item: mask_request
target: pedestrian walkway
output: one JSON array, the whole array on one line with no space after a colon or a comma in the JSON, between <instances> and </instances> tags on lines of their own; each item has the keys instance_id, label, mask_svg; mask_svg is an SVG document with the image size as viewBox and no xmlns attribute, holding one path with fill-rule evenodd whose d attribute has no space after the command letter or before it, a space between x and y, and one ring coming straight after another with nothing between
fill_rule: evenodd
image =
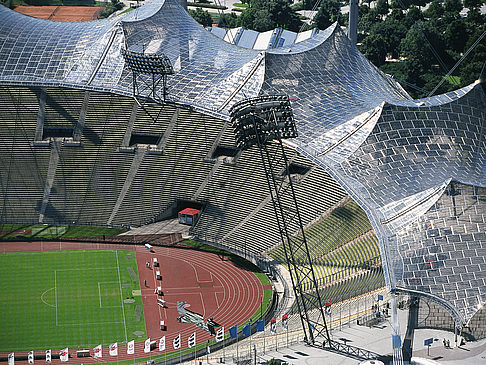
<instances>
[{"instance_id":1,"label":"pedestrian walkway","mask_svg":"<svg viewBox=\"0 0 486 365\"><path fill-rule=\"evenodd\" d=\"M486 364L486 339L474 342L468 342L462 346L456 346L454 333L442 330L422 329L415 330L413 349L413 359L418 364L465 365L475 365ZM269 336L265 353L261 353L261 349L257 349L256 363L262 363L274 358L292 364L320 365L324 364L341 365L359 365L361 361L328 351L308 346L303 343L292 343L287 347L282 346L275 349L275 344ZM332 332L333 340L371 351L391 360L392 347L391 340L391 324L385 321L374 327L359 326L354 324ZM222 350L212 354L198 359L202 364L213 364L220 363L223 359L225 364L235 364L230 350L226 348L224 360ZM252 350L253 346L248 342L239 346L240 356L252 354L251 363L253 364L256 359ZM408 310L398 310L400 321L402 337L406 330ZM424 345L424 339L433 338L433 342L429 350ZM449 340L451 345L450 349L444 347L443 339Z\"/></svg>"}]
</instances>

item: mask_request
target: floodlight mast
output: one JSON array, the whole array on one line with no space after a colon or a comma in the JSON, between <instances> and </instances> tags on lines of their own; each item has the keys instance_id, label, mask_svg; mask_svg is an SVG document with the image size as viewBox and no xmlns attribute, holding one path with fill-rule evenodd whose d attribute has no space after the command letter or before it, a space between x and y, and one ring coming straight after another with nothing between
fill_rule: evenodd
<instances>
[{"instance_id":1,"label":"floodlight mast","mask_svg":"<svg viewBox=\"0 0 486 365\"><path fill-rule=\"evenodd\" d=\"M165 102L167 97L167 76L175 73L169 59L163 54L150 54L134 52L127 49L122 49L121 52L128 67L132 72L132 84L133 94L136 99L144 97L145 98L151 97L154 101ZM161 81L162 83L162 99L158 96L157 89ZM151 75L151 84L147 83L146 78L139 77L142 74L147 75ZM144 85L140 86L138 81L141 81ZM148 90L149 92L144 94Z\"/></svg>"},{"instance_id":2,"label":"floodlight mast","mask_svg":"<svg viewBox=\"0 0 486 365\"><path fill-rule=\"evenodd\" d=\"M275 213L278 228L283 245L285 256L289 267L292 284L295 295L306 343L316 345L316 337L325 337L322 346L333 347L325 319L320 293L314 272L289 168L289 164L282 141L285 138L295 138L297 133L289 98L285 95L268 95L244 100L235 104L230 111L235 136L238 146L243 149L248 149L254 145L258 145ZM298 225L300 237L290 233L290 223L295 219ZM281 166L277 156L280 152L285 169L285 178L278 177ZM313 291L304 291L304 283L312 281ZM272 156L268 143L276 141L278 146L274 151ZM318 314L316 319L310 319L310 311L315 308ZM293 206L284 206L284 201L289 204Z\"/></svg>"}]
</instances>

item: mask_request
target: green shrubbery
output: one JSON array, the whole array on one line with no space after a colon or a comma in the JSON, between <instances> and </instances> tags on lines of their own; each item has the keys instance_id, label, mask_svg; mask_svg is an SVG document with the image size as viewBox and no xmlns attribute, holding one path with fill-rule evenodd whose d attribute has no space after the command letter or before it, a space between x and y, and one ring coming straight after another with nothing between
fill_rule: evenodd
<instances>
[{"instance_id":1,"label":"green shrubbery","mask_svg":"<svg viewBox=\"0 0 486 365\"><path fill-rule=\"evenodd\" d=\"M112 14L118 10L122 9L125 5L118 0L111 0L111 1L106 7L100 14L99 18L101 19L109 17Z\"/></svg>"}]
</instances>

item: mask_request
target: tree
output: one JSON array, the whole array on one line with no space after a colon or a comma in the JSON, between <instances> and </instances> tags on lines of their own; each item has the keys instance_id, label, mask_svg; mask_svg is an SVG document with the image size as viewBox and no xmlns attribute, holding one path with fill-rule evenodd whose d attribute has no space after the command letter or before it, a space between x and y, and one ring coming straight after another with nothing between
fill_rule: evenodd
<instances>
[{"instance_id":1,"label":"tree","mask_svg":"<svg viewBox=\"0 0 486 365\"><path fill-rule=\"evenodd\" d=\"M211 16L208 11L204 10L201 8L196 8L196 10L193 10L189 9L188 12L196 21L205 27L211 26L213 21Z\"/></svg>"},{"instance_id":2,"label":"tree","mask_svg":"<svg viewBox=\"0 0 486 365\"><path fill-rule=\"evenodd\" d=\"M340 20L340 9L341 5L340 1L336 0L329 0L321 2L320 7L313 20L314 23L318 29L325 29L335 22Z\"/></svg>"},{"instance_id":3,"label":"tree","mask_svg":"<svg viewBox=\"0 0 486 365\"><path fill-rule=\"evenodd\" d=\"M431 20L440 18L443 16L444 12L444 8L440 0L433 0L430 4L429 6L423 13L425 17Z\"/></svg>"},{"instance_id":4,"label":"tree","mask_svg":"<svg viewBox=\"0 0 486 365\"><path fill-rule=\"evenodd\" d=\"M378 13L378 14L382 16L382 20L388 13L390 8L388 2L388 0L378 0L375 7Z\"/></svg>"},{"instance_id":5,"label":"tree","mask_svg":"<svg viewBox=\"0 0 486 365\"><path fill-rule=\"evenodd\" d=\"M381 21L376 10L371 8L368 12L363 15L361 15L358 21L358 32L361 33L369 34L371 31L371 29L375 23L377 23Z\"/></svg>"},{"instance_id":6,"label":"tree","mask_svg":"<svg viewBox=\"0 0 486 365\"><path fill-rule=\"evenodd\" d=\"M457 15L458 17L460 12L463 8L461 1L462 0L445 0L444 3L445 12L451 13Z\"/></svg>"},{"instance_id":7,"label":"tree","mask_svg":"<svg viewBox=\"0 0 486 365\"><path fill-rule=\"evenodd\" d=\"M239 23L238 16L233 12L229 13L225 13L221 15L218 22L218 26L224 28L233 28L237 27Z\"/></svg>"},{"instance_id":8,"label":"tree","mask_svg":"<svg viewBox=\"0 0 486 365\"><path fill-rule=\"evenodd\" d=\"M239 25L248 29L252 29L261 32L270 30L277 27L281 27L288 30L294 31L298 31L302 23L298 15L291 7L291 0L249 0L249 7L243 11L239 17Z\"/></svg>"},{"instance_id":9,"label":"tree","mask_svg":"<svg viewBox=\"0 0 486 365\"><path fill-rule=\"evenodd\" d=\"M482 77L486 79L486 70L483 70L484 64L486 60L486 38L483 38L481 42L477 44L468 57L460 67L459 65L459 73L461 80L461 85L467 85L473 82L479 78L482 70L484 71ZM485 29L484 23L482 28L480 27L476 28L475 32L470 36L465 46L465 49L469 49L476 41L481 35Z\"/></svg>"},{"instance_id":10,"label":"tree","mask_svg":"<svg viewBox=\"0 0 486 365\"><path fill-rule=\"evenodd\" d=\"M403 23L393 18L387 17L384 22L376 23L373 25L370 31L370 34L376 34L381 35L383 40L385 43L386 54L391 54L393 58L398 58L400 54L400 44L401 40L405 37L407 33L407 29Z\"/></svg>"},{"instance_id":11,"label":"tree","mask_svg":"<svg viewBox=\"0 0 486 365\"><path fill-rule=\"evenodd\" d=\"M444 34L444 38L446 42L446 48L454 51L458 53L462 53L464 49L465 45L467 41L467 29L465 21L462 18L454 20L446 26Z\"/></svg>"},{"instance_id":12,"label":"tree","mask_svg":"<svg viewBox=\"0 0 486 365\"><path fill-rule=\"evenodd\" d=\"M483 6L482 5L486 3L486 1L484 0L464 0L463 3L465 8L468 8L469 10L474 9L479 9Z\"/></svg>"},{"instance_id":13,"label":"tree","mask_svg":"<svg viewBox=\"0 0 486 365\"><path fill-rule=\"evenodd\" d=\"M405 26L408 28L412 27L417 21L422 20L423 20L423 15L419 8L413 6L411 7L410 7L405 17Z\"/></svg>"},{"instance_id":14,"label":"tree","mask_svg":"<svg viewBox=\"0 0 486 365\"><path fill-rule=\"evenodd\" d=\"M386 53L387 55L385 41L380 34L371 34L364 38L362 43L361 50L366 57L374 64L377 66L381 66L385 63Z\"/></svg>"},{"instance_id":15,"label":"tree","mask_svg":"<svg viewBox=\"0 0 486 365\"><path fill-rule=\"evenodd\" d=\"M122 9L125 5L118 0L111 0L106 7L105 10L102 11L99 16L99 19L101 19L109 17L110 15L118 10Z\"/></svg>"}]
</instances>

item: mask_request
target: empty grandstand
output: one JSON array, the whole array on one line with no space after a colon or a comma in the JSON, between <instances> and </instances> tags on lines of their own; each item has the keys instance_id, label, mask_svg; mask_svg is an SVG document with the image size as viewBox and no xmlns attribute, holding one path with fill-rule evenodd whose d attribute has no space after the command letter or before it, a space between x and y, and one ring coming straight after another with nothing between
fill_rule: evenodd
<instances>
[{"instance_id":1,"label":"empty grandstand","mask_svg":"<svg viewBox=\"0 0 486 365\"><path fill-rule=\"evenodd\" d=\"M397 82L374 67L358 51L337 24L304 37L280 33L270 48L271 38L239 31L234 35L212 28L213 34L196 23L175 0L154 0L126 15L94 22L64 23L34 19L0 6L0 127L1 194L0 223L92 225L116 227L137 227L174 217L179 208L195 207L202 213L189 232L197 239L233 251L268 269L268 265L287 264L262 166L257 149L239 150L231 130L229 110L238 101L261 95L285 94L290 97L299 136L284 143L319 286L326 300L341 302L385 286L393 294L401 292L425 297L446 309L458 328L466 326L486 302L486 206L484 202L486 183L486 95L481 81L452 93L413 101ZM125 62L122 49L144 55L159 54L168 58L175 73L167 76L167 99L164 103L154 97L151 75L139 76L148 87L134 96L134 75ZM282 189L289 187L277 145L268 144L281 168ZM298 236L300 227L292 220L290 230Z\"/></svg>"}]
</instances>

